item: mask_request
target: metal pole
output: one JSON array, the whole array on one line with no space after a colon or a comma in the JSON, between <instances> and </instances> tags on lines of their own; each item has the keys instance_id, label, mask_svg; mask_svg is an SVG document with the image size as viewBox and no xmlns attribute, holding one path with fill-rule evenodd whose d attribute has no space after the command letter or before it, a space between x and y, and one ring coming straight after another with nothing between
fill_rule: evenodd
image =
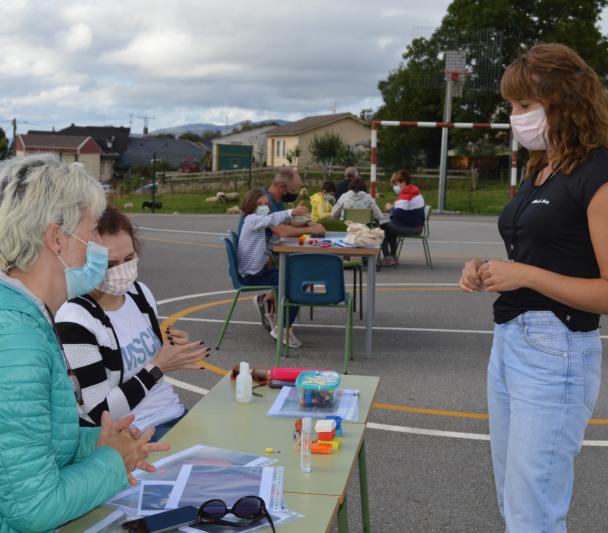
<instances>
[{"instance_id":1,"label":"metal pole","mask_svg":"<svg viewBox=\"0 0 608 533\"><path fill-rule=\"evenodd\" d=\"M156 152L154 152L153 157L153 167L152 186L153 184L152 191L152 213L155 213L155 200L156 178Z\"/></svg>"},{"instance_id":2,"label":"metal pole","mask_svg":"<svg viewBox=\"0 0 608 533\"><path fill-rule=\"evenodd\" d=\"M378 122L372 122L371 139L371 158L370 177L371 193L372 197L376 197L377 187L377 152Z\"/></svg>"},{"instance_id":3,"label":"metal pole","mask_svg":"<svg viewBox=\"0 0 608 533\"><path fill-rule=\"evenodd\" d=\"M438 206L437 211L440 213L445 210L446 191L447 179L447 161L448 139L448 128L442 128L439 175L438 194ZM443 122L448 123L451 121L452 109L452 80L448 79L446 83L445 102Z\"/></svg>"}]
</instances>

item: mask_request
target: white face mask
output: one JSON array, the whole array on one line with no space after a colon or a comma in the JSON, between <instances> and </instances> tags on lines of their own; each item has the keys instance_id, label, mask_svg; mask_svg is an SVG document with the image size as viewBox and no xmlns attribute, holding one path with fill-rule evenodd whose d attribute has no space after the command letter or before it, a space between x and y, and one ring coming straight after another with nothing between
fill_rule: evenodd
<instances>
[{"instance_id":1,"label":"white face mask","mask_svg":"<svg viewBox=\"0 0 608 533\"><path fill-rule=\"evenodd\" d=\"M523 146L529 150L546 150L548 145L547 142L547 125L545 112L542 106L526 113L510 116L510 121L515 139Z\"/></svg>"},{"instance_id":2,"label":"white face mask","mask_svg":"<svg viewBox=\"0 0 608 533\"><path fill-rule=\"evenodd\" d=\"M256 207L256 212L254 212L258 215L265 216L269 214L270 212L270 207L267 205L260 205Z\"/></svg>"},{"instance_id":3,"label":"white face mask","mask_svg":"<svg viewBox=\"0 0 608 533\"><path fill-rule=\"evenodd\" d=\"M121 296L125 294L130 286L136 281L138 274L138 256L136 256L131 260L108 269L104 279L98 288L102 292L116 296Z\"/></svg>"}]
</instances>

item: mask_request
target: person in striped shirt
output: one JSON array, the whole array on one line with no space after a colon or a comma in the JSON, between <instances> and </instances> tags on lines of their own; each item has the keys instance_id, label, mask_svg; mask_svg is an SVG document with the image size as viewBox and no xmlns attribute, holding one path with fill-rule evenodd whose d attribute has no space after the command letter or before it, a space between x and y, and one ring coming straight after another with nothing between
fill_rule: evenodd
<instances>
[{"instance_id":1,"label":"person in striped shirt","mask_svg":"<svg viewBox=\"0 0 608 533\"><path fill-rule=\"evenodd\" d=\"M164 373L181 368L198 368L193 364L208 355L208 349L199 341L189 342L187 333L173 328L167 329L165 341L158 325L156 303L151 292L143 283L136 281L139 245L129 218L113 206L108 206L98 222L99 240L109 251L108 271L102 284L90 293L70 300L61 306L56 315L57 329L67 360L80 390L79 416L81 426L99 426L103 411L109 411L114 421L131 413L135 416L134 425L141 430L155 425L154 441L160 439L185 413L185 409L173 388L163 377Z\"/></svg>"},{"instance_id":2,"label":"person in striped shirt","mask_svg":"<svg viewBox=\"0 0 608 533\"><path fill-rule=\"evenodd\" d=\"M237 250L238 273L243 285L270 285L278 288L279 275L278 269L272 265L271 254L268 244L266 233L266 229L289 223L293 216L304 215L309 211L303 204L292 209L270 212L268 196L261 189L253 189L247 193L241 206L243 215ZM272 337L276 339L277 331L274 309L274 299L272 293L258 295L254 300L255 308L266 309L264 327L269 330ZM297 307L291 307L289 321L290 327L282 342L289 342L289 346L294 348L301 347L301 342L296 338L291 326L297 315Z\"/></svg>"}]
</instances>

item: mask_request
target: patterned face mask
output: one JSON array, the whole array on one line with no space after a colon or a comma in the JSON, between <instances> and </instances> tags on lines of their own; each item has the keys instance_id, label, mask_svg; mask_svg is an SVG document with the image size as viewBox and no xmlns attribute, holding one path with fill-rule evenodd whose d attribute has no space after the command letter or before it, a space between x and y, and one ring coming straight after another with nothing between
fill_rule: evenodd
<instances>
[{"instance_id":1,"label":"patterned face mask","mask_svg":"<svg viewBox=\"0 0 608 533\"><path fill-rule=\"evenodd\" d=\"M138 274L138 256L136 255L133 259L108 269L104 279L101 283L98 288L102 292L116 296L121 296L125 294L130 286L136 281Z\"/></svg>"}]
</instances>

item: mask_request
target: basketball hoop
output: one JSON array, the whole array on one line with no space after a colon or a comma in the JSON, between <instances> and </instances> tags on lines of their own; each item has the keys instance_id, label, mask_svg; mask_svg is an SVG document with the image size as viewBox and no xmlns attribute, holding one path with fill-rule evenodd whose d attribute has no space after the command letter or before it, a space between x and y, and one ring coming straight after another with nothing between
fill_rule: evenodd
<instances>
[{"instance_id":1,"label":"basketball hoop","mask_svg":"<svg viewBox=\"0 0 608 533\"><path fill-rule=\"evenodd\" d=\"M459 50L450 50L445 53L445 61L444 80L452 82L452 95L455 97L461 97L462 95L464 83L466 75L466 52Z\"/></svg>"}]
</instances>

